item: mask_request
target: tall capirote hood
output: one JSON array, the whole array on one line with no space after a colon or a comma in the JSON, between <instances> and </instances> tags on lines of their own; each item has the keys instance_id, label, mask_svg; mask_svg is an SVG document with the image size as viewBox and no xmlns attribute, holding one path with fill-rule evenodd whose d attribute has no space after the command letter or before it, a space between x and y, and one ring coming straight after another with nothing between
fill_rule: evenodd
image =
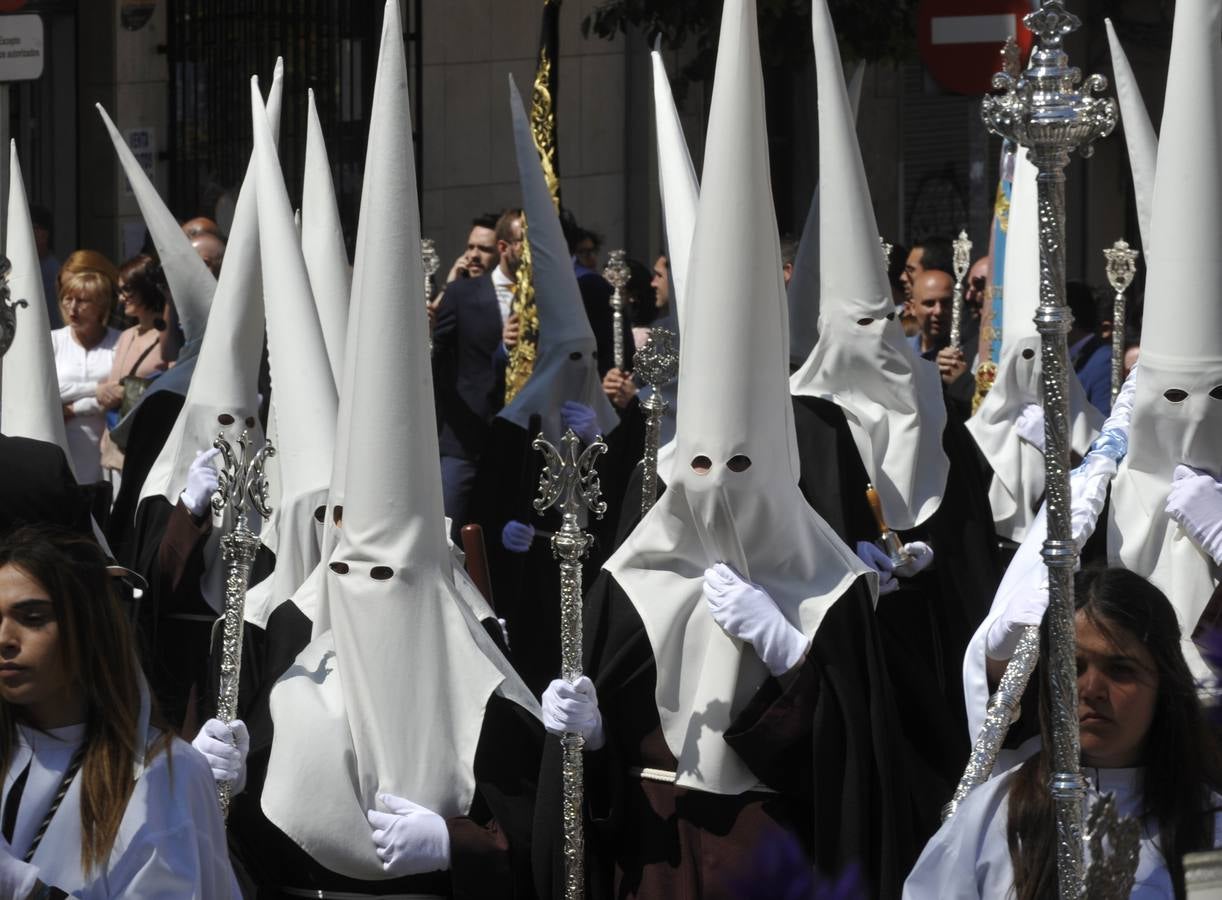
<instances>
[{"instance_id":1,"label":"tall capirote hood","mask_svg":"<svg viewBox=\"0 0 1222 900\"><path fill-rule=\"evenodd\" d=\"M1219 567L1164 510L1175 467L1181 463L1222 479L1222 298L1216 288L1222 273L1222 168L1222 62L1218 36L1222 23L1221 0L1182 0L1176 5L1165 105L1160 129L1150 237L1154 251L1148 262L1139 374L1136 387L1129 448L1112 487L1108 558L1147 578L1164 591L1177 610L1185 639L1190 636L1219 578ZM1189 643L1186 649L1194 662L1198 657Z\"/></svg>"},{"instance_id":2,"label":"tall capirote hood","mask_svg":"<svg viewBox=\"0 0 1222 900\"><path fill-rule=\"evenodd\" d=\"M934 363L917 358L897 319L861 154L832 21L824 0L816 0L811 13L818 88L819 155L820 184L819 251L821 260L835 260L837 264L819 266L819 338L805 363L791 378L792 394L830 399L842 409L869 477L879 495L886 520L893 529L908 529L926 520L940 505L950 465L941 445L946 416L940 379Z\"/></svg>"},{"instance_id":3,"label":"tall capirote hood","mask_svg":"<svg viewBox=\"0 0 1222 900\"><path fill-rule=\"evenodd\" d=\"M816 183L793 263L793 267L787 288L790 328L790 365L799 368L810 355L818 341L819 293L820 288L819 245L820 241L819 210L820 203L819 188ZM848 82L848 95L854 123L857 119L866 66L865 61L859 61L854 67Z\"/></svg>"},{"instance_id":4,"label":"tall capirote hood","mask_svg":"<svg viewBox=\"0 0 1222 900\"><path fill-rule=\"evenodd\" d=\"M351 271L325 142L312 88L308 94L307 142L306 146L301 214L301 246L334 379L338 386L342 371L351 284Z\"/></svg>"},{"instance_id":5,"label":"tall capirote hood","mask_svg":"<svg viewBox=\"0 0 1222 900\"><path fill-rule=\"evenodd\" d=\"M998 534L1020 543L1034 519L1044 491L1044 454L1019 436L1014 424L1027 405L1042 405L1040 339L1033 320L1039 304L1039 256L1037 170L1027 157L1027 149L1020 147L1016 155L1008 228L1005 246L1002 351L994 384L966 426L992 470L989 489L990 504ZM1076 375L1068 378L1071 449L1084 456L1103 423L1103 414L1090 404Z\"/></svg>"},{"instance_id":6,"label":"tall capirote hood","mask_svg":"<svg viewBox=\"0 0 1222 900\"><path fill-rule=\"evenodd\" d=\"M763 88L754 0L729 0L724 4L703 176L691 246L688 286L684 295L676 452L667 490L606 565L642 618L658 670L655 699L667 744L678 761L677 784L714 793L735 794L760 787L757 778L724 740L726 729L766 678L767 670L753 651L726 635L710 614L702 593L704 569L721 560L766 590L792 624L812 635L824 615L864 568L807 503L797 485L799 472L787 372L787 311L768 164Z\"/></svg>"},{"instance_id":7,"label":"tall capirote hood","mask_svg":"<svg viewBox=\"0 0 1222 900\"><path fill-rule=\"evenodd\" d=\"M143 168L136 160L123 137L100 103L96 107L109 134L125 176L131 187L161 264L185 339L184 350L193 354L197 351L205 329L218 280L212 274L160 196Z\"/></svg>"},{"instance_id":8,"label":"tall capirote hood","mask_svg":"<svg viewBox=\"0 0 1222 900\"><path fill-rule=\"evenodd\" d=\"M660 193L666 237L667 258L671 289L669 312L655 327L669 328L678 337L681 332L680 314L687 283L688 264L699 193L699 185L661 54L657 49L651 52ZM668 404L662 426L663 445L659 449L657 464L660 477L668 483L674 456L677 407L677 378L668 385L660 386L661 394Z\"/></svg>"},{"instance_id":9,"label":"tall capirote hood","mask_svg":"<svg viewBox=\"0 0 1222 900\"><path fill-rule=\"evenodd\" d=\"M532 259L532 275L539 320L539 339L536 359L530 378L499 416L527 428L532 415L540 415L545 436L557 445L564 431L559 411L564 401L576 401L593 408L604 436L618 424L618 416L602 390L596 355L596 340L587 315L555 205L548 190L520 94L510 76L510 99L515 147Z\"/></svg>"},{"instance_id":10,"label":"tall capirote hood","mask_svg":"<svg viewBox=\"0 0 1222 900\"><path fill-rule=\"evenodd\" d=\"M262 282L272 288L264 292L267 337L275 428L278 492L272 516L275 527L263 535L277 558L274 572L247 595L247 618L264 626L271 611L294 594L321 559L321 524L314 512L325 506L334 450L338 396L290 202L261 96L252 80L251 94Z\"/></svg>"},{"instance_id":11,"label":"tall capirote hood","mask_svg":"<svg viewBox=\"0 0 1222 900\"><path fill-rule=\"evenodd\" d=\"M318 603L330 627L316 636L272 689L271 708L275 731L261 805L271 821L321 865L344 876L369 880L387 880L370 838L366 815L382 792L407 797L444 817L468 814L475 791L474 756L488 699L497 691L537 714L538 706L473 616L457 585L445 532L437 438L433 428L434 414L408 86L398 0L387 0L370 120L353 282L353 305L361 312L348 329L349 349L356 351L342 395L349 429L342 518L320 579Z\"/></svg>"},{"instance_id":12,"label":"tall capirote hood","mask_svg":"<svg viewBox=\"0 0 1222 900\"><path fill-rule=\"evenodd\" d=\"M26 193L15 141L10 144L9 186L6 255L12 265L7 284L13 301L20 301L14 308L15 332L12 344L3 358L0 376L0 431L9 436L29 438L57 445L64 451L69 467L73 465L67 442L43 283Z\"/></svg>"},{"instance_id":13,"label":"tall capirote hood","mask_svg":"<svg viewBox=\"0 0 1222 900\"><path fill-rule=\"evenodd\" d=\"M1110 19L1104 19L1111 56L1118 102L1133 181L1138 220L1143 252L1150 254L1150 232L1158 140L1128 59L1120 43Z\"/></svg>"}]
</instances>

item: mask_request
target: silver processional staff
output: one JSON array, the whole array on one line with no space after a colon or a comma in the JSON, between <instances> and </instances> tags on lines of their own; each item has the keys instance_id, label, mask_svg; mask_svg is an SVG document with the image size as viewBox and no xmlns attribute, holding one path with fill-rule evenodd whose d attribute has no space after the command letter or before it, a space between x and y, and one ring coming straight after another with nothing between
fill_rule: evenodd
<instances>
[{"instance_id":1,"label":"silver processional staff","mask_svg":"<svg viewBox=\"0 0 1222 900\"><path fill-rule=\"evenodd\" d=\"M1118 117L1114 100L1090 96L1106 88L1106 79L1093 74L1080 89L1081 73L1070 65L1062 42L1081 22L1065 10L1063 0L1044 0L1040 9L1025 16L1024 22L1038 39L1028 69L1016 78L1002 72L994 76L993 86L1004 93L983 97L981 114L988 129L1028 148L1029 158L1039 171L1040 303L1034 320L1041 337L1042 397L1045 414L1045 480L1048 515L1043 555L1049 577L1049 604L1044 619L1048 649L1044 667L1050 695L1051 734L1045 736L1044 752L1050 753L1050 791L1055 809L1058 883L1061 900L1079 900L1084 893L1082 801L1086 787L1081 773L1077 702L1073 575L1078 556L1070 520L1068 378L1072 376L1068 358L1067 335L1072 317L1065 303L1065 169L1075 148L1088 155L1092 143L1113 131Z\"/></svg>"},{"instance_id":2,"label":"silver processional staff","mask_svg":"<svg viewBox=\"0 0 1222 900\"><path fill-rule=\"evenodd\" d=\"M1103 250L1106 261L1106 273L1110 284L1115 294L1113 304L1111 373L1111 399L1114 405L1123 381L1123 359L1125 347L1126 307L1125 292L1132 282L1136 273L1136 261L1139 255L1138 251L1131 249L1125 240L1116 240L1112 247Z\"/></svg>"},{"instance_id":3,"label":"silver processional staff","mask_svg":"<svg viewBox=\"0 0 1222 900\"><path fill-rule=\"evenodd\" d=\"M265 519L272 513L268 498L269 485L264 472L265 461L276 454L274 447L268 442L252 453L248 433L243 430L235 447L220 433L213 446L221 451L222 463L218 471L218 487L211 500L211 507L218 515L230 510L230 530L221 540L222 559L227 564L219 688L217 703L217 718L227 724L237 718L244 621L244 605L251 568L260 542L259 537L249 526L247 504ZM230 782L220 782L217 787L222 816L227 817L230 799Z\"/></svg>"},{"instance_id":4,"label":"silver processional staff","mask_svg":"<svg viewBox=\"0 0 1222 900\"><path fill-rule=\"evenodd\" d=\"M613 320L613 361L616 368L622 373L626 371L626 357L623 332L624 320L624 307L623 290L631 278L631 271L626 261L626 251L618 248L609 254L608 262L604 269L603 276L614 290L610 301Z\"/></svg>"},{"instance_id":5,"label":"silver processional staff","mask_svg":"<svg viewBox=\"0 0 1222 900\"><path fill-rule=\"evenodd\" d=\"M606 503L600 499L601 487L594 463L608 449L599 436L582 451L581 441L572 429L567 429L558 449L539 434L532 446L544 455L546 465L540 474L539 495L532 504L539 513L557 505L562 515L562 526L550 538L553 555L560 560L562 678L573 684L582 674L582 561L592 540L580 527L579 517L586 508L600 517L606 509ZM579 733L567 732L561 736L563 793L562 820L564 839L564 875L566 900L580 900L584 896L583 759L584 737Z\"/></svg>"},{"instance_id":6,"label":"silver processional staff","mask_svg":"<svg viewBox=\"0 0 1222 900\"><path fill-rule=\"evenodd\" d=\"M670 330L655 326L651 331L648 340L635 356L636 372L650 389L650 395L641 403L646 419L645 445L642 463L641 511L642 517L652 507L657 497L657 468L662 419L669 404L661 394L661 387L674 380L678 373L679 358L674 335Z\"/></svg>"},{"instance_id":7,"label":"silver processional staff","mask_svg":"<svg viewBox=\"0 0 1222 900\"><path fill-rule=\"evenodd\" d=\"M953 240L953 256L954 284L950 344L952 348L959 349L961 345L961 328L964 299L964 280L970 268L972 243L965 230L961 230L957 239Z\"/></svg>"}]
</instances>

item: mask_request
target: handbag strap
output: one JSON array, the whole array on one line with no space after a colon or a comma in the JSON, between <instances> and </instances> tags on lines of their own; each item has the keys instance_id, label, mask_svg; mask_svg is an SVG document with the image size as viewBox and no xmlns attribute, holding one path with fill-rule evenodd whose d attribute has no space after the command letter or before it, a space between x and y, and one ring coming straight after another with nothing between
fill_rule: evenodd
<instances>
[{"instance_id":1,"label":"handbag strap","mask_svg":"<svg viewBox=\"0 0 1222 900\"><path fill-rule=\"evenodd\" d=\"M136 360L127 375L127 377L134 376L139 367L144 360L159 342L159 338L149 344Z\"/></svg>"}]
</instances>

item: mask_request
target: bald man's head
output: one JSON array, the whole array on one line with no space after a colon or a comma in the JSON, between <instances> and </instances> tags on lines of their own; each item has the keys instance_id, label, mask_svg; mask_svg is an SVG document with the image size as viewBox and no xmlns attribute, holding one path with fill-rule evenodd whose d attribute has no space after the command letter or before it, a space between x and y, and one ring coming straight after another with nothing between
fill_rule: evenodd
<instances>
[{"instance_id":1,"label":"bald man's head","mask_svg":"<svg viewBox=\"0 0 1222 900\"><path fill-rule=\"evenodd\" d=\"M944 271L931 269L916 275L913 282L911 305L920 327L923 350L944 346L948 342L953 298L953 278Z\"/></svg>"},{"instance_id":2,"label":"bald man's head","mask_svg":"<svg viewBox=\"0 0 1222 900\"><path fill-rule=\"evenodd\" d=\"M225 250L225 243L215 235L204 233L193 238L191 242L192 246L200 256L214 276L219 277L221 267Z\"/></svg>"},{"instance_id":3,"label":"bald man's head","mask_svg":"<svg viewBox=\"0 0 1222 900\"><path fill-rule=\"evenodd\" d=\"M220 238L221 234L219 227L215 221L207 217L195 217L184 222L181 227L188 237L195 238L206 233Z\"/></svg>"}]
</instances>

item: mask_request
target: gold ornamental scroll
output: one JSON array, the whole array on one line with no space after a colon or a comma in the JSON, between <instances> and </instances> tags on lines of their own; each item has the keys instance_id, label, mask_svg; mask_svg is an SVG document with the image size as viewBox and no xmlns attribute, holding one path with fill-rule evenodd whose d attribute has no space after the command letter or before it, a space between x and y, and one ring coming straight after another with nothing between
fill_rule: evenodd
<instances>
[{"instance_id":1,"label":"gold ornamental scroll","mask_svg":"<svg viewBox=\"0 0 1222 900\"><path fill-rule=\"evenodd\" d=\"M555 105L556 67L558 63L558 28L560 0L545 0L539 57L531 94L530 121L533 140L540 159L546 182L554 203L559 211L559 187L557 155ZM539 321L533 286L533 272L527 221L523 213L521 258L516 274L515 294L511 310L517 317L519 328L518 342L509 352L505 378L505 404L510 403L532 374L538 350Z\"/></svg>"}]
</instances>

